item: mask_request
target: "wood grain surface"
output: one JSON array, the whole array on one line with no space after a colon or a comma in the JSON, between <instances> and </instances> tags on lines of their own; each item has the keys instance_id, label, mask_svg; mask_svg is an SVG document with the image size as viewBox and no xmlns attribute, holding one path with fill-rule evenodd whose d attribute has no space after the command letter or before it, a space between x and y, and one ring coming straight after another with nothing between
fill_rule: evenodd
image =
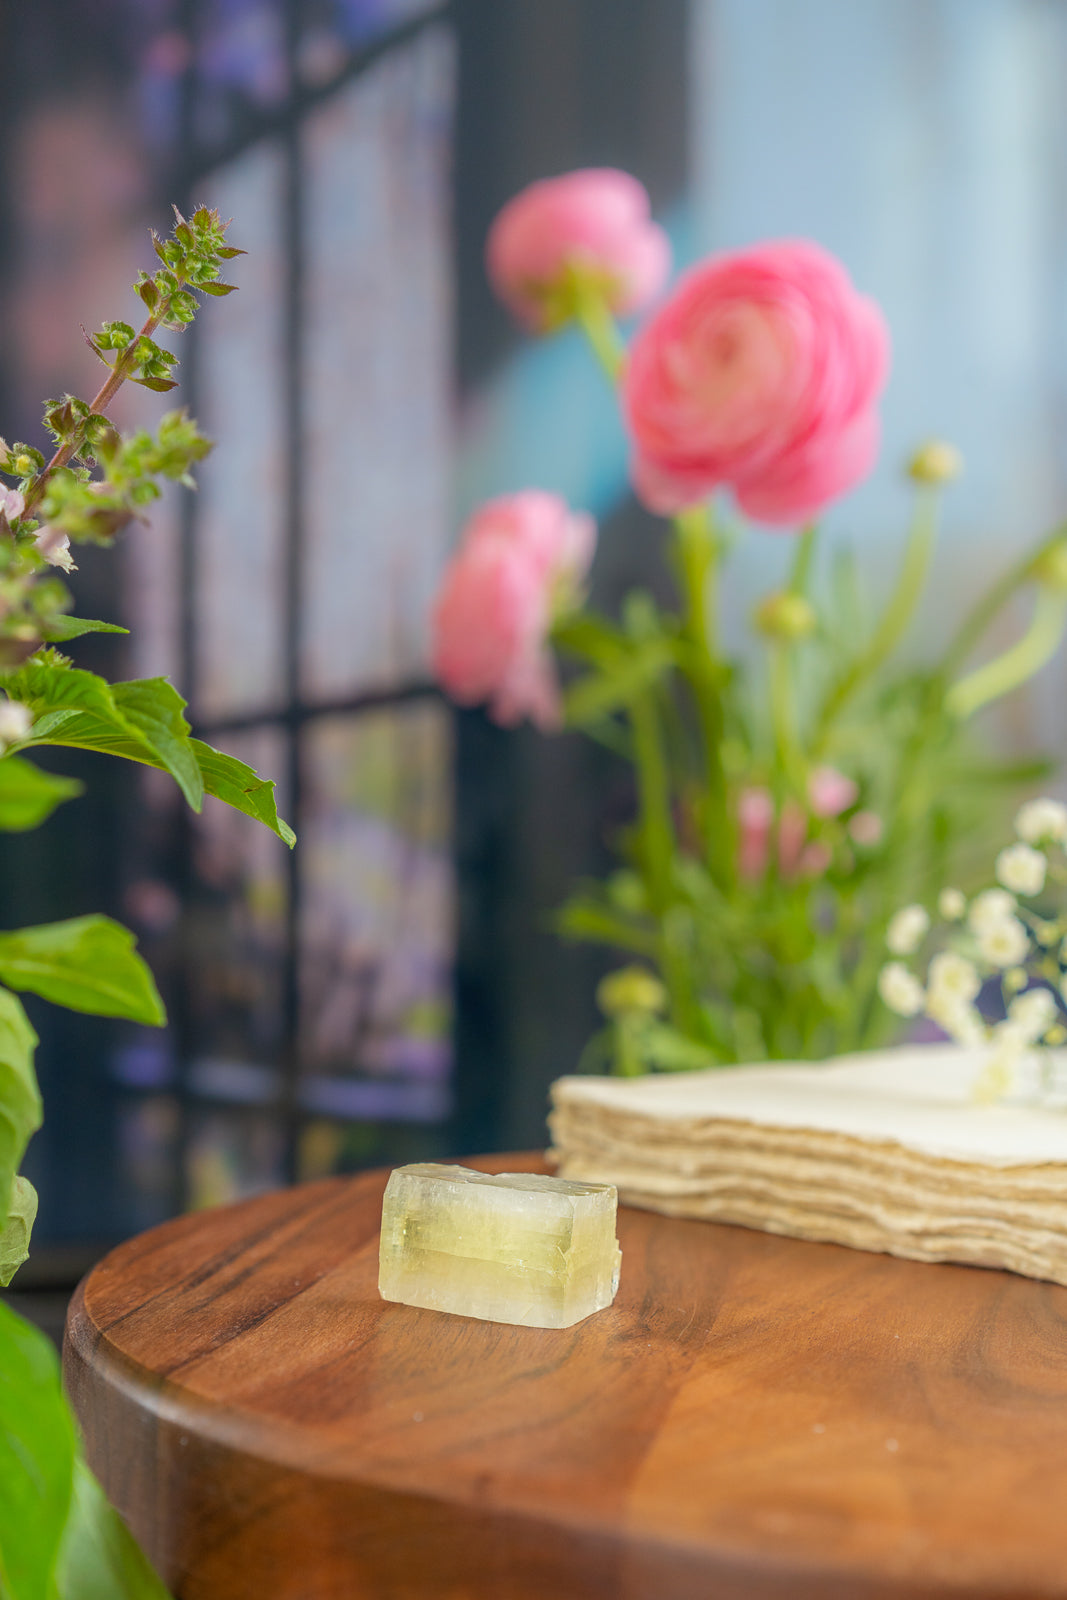
<instances>
[{"instance_id":1,"label":"wood grain surface","mask_svg":"<svg viewBox=\"0 0 1067 1600\"><path fill-rule=\"evenodd\" d=\"M891 1597L1067 1597L1067 1289L981 1269L920 1264L622 1208L623 1275L616 1305L568 1331L497 1326L381 1302L375 1286L383 1173L314 1184L171 1222L118 1248L87 1277L71 1309L64 1365L93 1466L181 1600L775 1600L882 1600ZM541 1169L534 1156L475 1162L488 1170Z\"/></svg>"}]
</instances>

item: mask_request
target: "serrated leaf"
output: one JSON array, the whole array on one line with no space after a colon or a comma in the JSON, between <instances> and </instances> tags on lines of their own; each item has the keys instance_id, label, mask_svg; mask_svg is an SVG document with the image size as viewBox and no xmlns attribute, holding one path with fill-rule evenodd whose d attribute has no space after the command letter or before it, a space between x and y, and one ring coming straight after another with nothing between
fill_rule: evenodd
<instances>
[{"instance_id":1,"label":"serrated leaf","mask_svg":"<svg viewBox=\"0 0 1067 1600\"><path fill-rule=\"evenodd\" d=\"M73 1493L68 1521L64 1532L57 1574L58 1600L169 1600L168 1592L84 1461L79 1458L74 1463Z\"/></svg>"},{"instance_id":2,"label":"serrated leaf","mask_svg":"<svg viewBox=\"0 0 1067 1600\"><path fill-rule=\"evenodd\" d=\"M10 1195L27 1143L41 1123L41 1101L34 1068L34 1053L38 1040L22 1006L14 994L0 988L0 1193L6 1201Z\"/></svg>"},{"instance_id":3,"label":"serrated leaf","mask_svg":"<svg viewBox=\"0 0 1067 1600\"><path fill-rule=\"evenodd\" d=\"M100 751L160 767L172 774L193 810L200 810L204 790L199 768L190 746L189 729L183 714L185 703L167 679L145 679L111 685L96 675L67 666L32 662L9 679L9 693L30 706L36 717L29 744L50 744Z\"/></svg>"},{"instance_id":4,"label":"serrated leaf","mask_svg":"<svg viewBox=\"0 0 1067 1600\"><path fill-rule=\"evenodd\" d=\"M216 253L221 259L231 259L246 255L248 252L242 249L230 246L221 246L217 248Z\"/></svg>"},{"instance_id":5,"label":"serrated leaf","mask_svg":"<svg viewBox=\"0 0 1067 1600\"><path fill-rule=\"evenodd\" d=\"M0 1303L0 1595L13 1600L54 1600L54 1576L58 1554L71 1509L77 1431L62 1393L56 1353L47 1337Z\"/></svg>"},{"instance_id":6,"label":"serrated leaf","mask_svg":"<svg viewBox=\"0 0 1067 1600\"><path fill-rule=\"evenodd\" d=\"M80 795L84 787L79 781L45 772L20 756L8 755L0 761L0 831L22 832L38 827L61 804Z\"/></svg>"},{"instance_id":7,"label":"serrated leaf","mask_svg":"<svg viewBox=\"0 0 1067 1600\"><path fill-rule=\"evenodd\" d=\"M218 751L199 740L193 739L191 743L202 773L205 791L270 828L292 849L296 841L295 833L277 814L274 782L260 778L254 769L234 757Z\"/></svg>"},{"instance_id":8,"label":"serrated leaf","mask_svg":"<svg viewBox=\"0 0 1067 1600\"><path fill-rule=\"evenodd\" d=\"M32 1185L22 1175L16 1175L7 1209L7 1221L0 1225L0 1288L9 1285L17 1270L27 1258L29 1242L38 1207L38 1197Z\"/></svg>"},{"instance_id":9,"label":"serrated leaf","mask_svg":"<svg viewBox=\"0 0 1067 1600\"><path fill-rule=\"evenodd\" d=\"M136 952L136 939L130 931L108 917L91 915L0 933L0 980L14 990L33 992L54 1003L76 1011L121 1018L152 1025L164 1025L165 1012L149 967Z\"/></svg>"},{"instance_id":10,"label":"serrated leaf","mask_svg":"<svg viewBox=\"0 0 1067 1600\"><path fill-rule=\"evenodd\" d=\"M47 643L56 643L65 642L89 633L103 633L128 634L130 630L119 625L96 620L78 618L61 613L41 628L41 636Z\"/></svg>"}]
</instances>

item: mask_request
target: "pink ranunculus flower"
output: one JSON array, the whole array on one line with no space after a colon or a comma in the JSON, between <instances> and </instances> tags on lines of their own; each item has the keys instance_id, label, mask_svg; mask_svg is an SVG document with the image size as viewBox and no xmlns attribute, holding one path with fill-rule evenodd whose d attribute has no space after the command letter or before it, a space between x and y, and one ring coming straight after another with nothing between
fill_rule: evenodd
<instances>
[{"instance_id":1,"label":"pink ranunculus flower","mask_svg":"<svg viewBox=\"0 0 1067 1600\"><path fill-rule=\"evenodd\" d=\"M855 781L830 766L822 766L811 772L808 783L809 802L815 815L825 818L836 817L853 805L858 797L859 789Z\"/></svg>"},{"instance_id":2,"label":"pink ranunculus flower","mask_svg":"<svg viewBox=\"0 0 1067 1600\"><path fill-rule=\"evenodd\" d=\"M484 505L467 524L459 549L448 566L434 608L432 658L435 675L452 698L465 706L486 702L495 721L511 726L527 716L544 729L557 726L560 719L558 683L546 640L555 613L575 603L595 550L596 526L590 515L574 512L556 495L532 490L502 497Z\"/></svg>"},{"instance_id":3,"label":"pink ranunculus flower","mask_svg":"<svg viewBox=\"0 0 1067 1600\"><path fill-rule=\"evenodd\" d=\"M737 812L738 824L738 848L737 867L740 878L751 882L763 877L769 858L771 833L775 816L774 800L769 790L763 787L756 786L743 789L738 798Z\"/></svg>"},{"instance_id":4,"label":"pink ranunculus flower","mask_svg":"<svg viewBox=\"0 0 1067 1600\"><path fill-rule=\"evenodd\" d=\"M634 448L633 477L639 496L655 511L669 513L701 501L719 486L730 486L743 512L772 526L800 524L862 479L874 463L880 433L875 406L889 370L889 334L878 306L855 290L842 264L815 243L799 240L774 242L713 256L689 271L634 341L624 378L623 403Z\"/></svg>"},{"instance_id":5,"label":"pink ranunculus flower","mask_svg":"<svg viewBox=\"0 0 1067 1600\"><path fill-rule=\"evenodd\" d=\"M646 308L661 290L670 272L671 252L665 232L651 220L648 193L636 179L621 170L583 169L531 184L503 207L492 224L487 243L487 271L494 290L520 319L535 330L546 331L561 321L560 295L569 269L578 269L603 290L611 311L623 316Z\"/></svg>"}]
</instances>

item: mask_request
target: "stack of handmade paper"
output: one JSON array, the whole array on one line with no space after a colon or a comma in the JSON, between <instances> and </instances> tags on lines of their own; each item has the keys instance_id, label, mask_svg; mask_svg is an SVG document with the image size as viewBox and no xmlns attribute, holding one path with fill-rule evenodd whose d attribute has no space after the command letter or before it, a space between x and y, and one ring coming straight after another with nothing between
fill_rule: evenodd
<instances>
[{"instance_id":1,"label":"stack of handmade paper","mask_svg":"<svg viewBox=\"0 0 1067 1600\"><path fill-rule=\"evenodd\" d=\"M773 1064L631 1079L567 1077L553 1085L552 1155L562 1177L617 1185L621 1202L680 1216L702 1218L929 1261L956 1261L998 1267L1067 1284L1067 1110L1063 1098L980 1104L973 1095L985 1061L982 1051L932 1045L843 1057L825 1064ZM1065 1052L1056 1052L1058 1072L1067 1062Z\"/></svg>"}]
</instances>

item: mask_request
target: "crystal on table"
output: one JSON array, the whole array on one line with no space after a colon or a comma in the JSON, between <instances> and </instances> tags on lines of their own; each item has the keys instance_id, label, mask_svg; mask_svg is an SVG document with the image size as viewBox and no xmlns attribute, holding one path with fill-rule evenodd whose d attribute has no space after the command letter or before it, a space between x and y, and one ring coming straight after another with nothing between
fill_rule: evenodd
<instances>
[{"instance_id":1,"label":"crystal on table","mask_svg":"<svg viewBox=\"0 0 1067 1600\"><path fill-rule=\"evenodd\" d=\"M381 1236L379 1290L385 1300L497 1322L549 1328L566 1328L611 1304L617 1291L621 1254L615 1235L617 1192L613 1185L579 1182L530 1173L486 1174L455 1165L425 1163L396 1168L389 1178L384 1197Z\"/></svg>"}]
</instances>

